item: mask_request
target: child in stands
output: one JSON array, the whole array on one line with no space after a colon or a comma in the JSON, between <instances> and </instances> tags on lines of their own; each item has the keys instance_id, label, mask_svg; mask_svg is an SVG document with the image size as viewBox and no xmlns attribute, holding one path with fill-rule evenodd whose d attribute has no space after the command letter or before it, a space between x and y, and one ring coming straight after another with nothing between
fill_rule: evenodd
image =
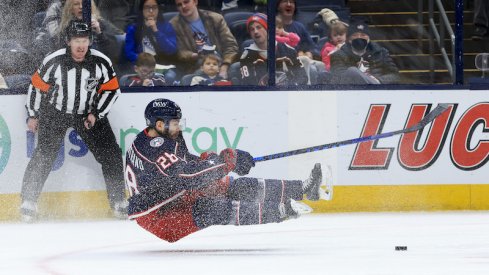
<instances>
[{"instance_id":1,"label":"child in stands","mask_svg":"<svg viewBox=\"0 0 489 275\"><path fill-rule=\"evenodd\" d=\"M156 62L155 57L151 54L143 52L138 55L134 69L137 75L136 75L131 78L128 86L163 86L167 85L165 79L163 75L156 75L155 72Z\"/></svg>"},{"instance_id":2,"label":"child in stands","mask_svg":"<svg viewBox=\"0 0 489 275\"><path fill-rule=\"evenodd\" d=\"M321 51L321 56L322 60L325 65L327 71L330 71L331 66L330 59L331 55L338 50L345 44L346 40L346 36L348 28L344 22L337 20L331 25L329 37L329 41L325 43Z\"/></svg>"},{"instance_id":3,"label":"child in stands","mask_svg":"<svg viewBox=\"0 0 489 275\"><path fill-rule=\"evenodd\" d=\"M218 86L225 86L230 85L230 82L225 80L219 75L220 67L222 63L222 59L216 53L210 53L212 54L207 54L203 56L202 60L201 69L202 72L193 77L191 81L190 86L200 85L209 86L217 85Z\"/></svg>"}]
</instances>

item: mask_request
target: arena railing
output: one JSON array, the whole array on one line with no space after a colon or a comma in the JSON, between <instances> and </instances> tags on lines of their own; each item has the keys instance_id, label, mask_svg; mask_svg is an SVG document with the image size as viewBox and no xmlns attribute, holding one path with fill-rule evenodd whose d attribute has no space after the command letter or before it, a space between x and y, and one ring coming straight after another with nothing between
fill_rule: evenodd
<instances>
[{"instance_id":1,"label":"arena railing","mask_svg":"<svg viewBox=\"0 0 489 275\"><path fill-rule=\"evenodd\" d=\"M433 58L435 50L434 45L434 41L436 41L448 71L454 84L459 84L463 83L463 70L462 47L463 43L457 43L456 38L458 37L463 37L463 13L459 13L459 11L463 11L463 0L455 0L456 13L455 20L456 35L452 28L443 4L440 0L428 0L428 12L429 34L430 39L429 42L430 64L430 73L432 80L434 76L434 65ZM423 14L424 10L423 5L424 1L420 0L418 2L418 11L419 27L418 29L420 40L423 34L422 26L423 24ZM445 37L447 31L450 41L452 59L450 61L450 58L446 48ZM438 26L435 20L435 3L439 15ZM457 69L461 66L461 70Z\"/></svg>"}]
</instances>

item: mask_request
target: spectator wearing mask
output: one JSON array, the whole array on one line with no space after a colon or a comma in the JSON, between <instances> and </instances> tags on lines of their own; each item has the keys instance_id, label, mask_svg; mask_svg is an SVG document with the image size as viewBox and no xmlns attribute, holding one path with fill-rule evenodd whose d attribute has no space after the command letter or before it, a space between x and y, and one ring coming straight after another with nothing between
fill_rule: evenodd
<instances>
[{"instance_id":1,"label":"spectator wearing mask","mask_svg":"<svg viewBox=\"0 0 489 275\"><path fill-rule=\"evenodd\" d=\"M349 25L347 43L343 46L331 56L331 71L333 75L332 83L337 84L394 84L399 82L399 73L396 64L394 63L387 50L378 44L370 41L370 32L367 24L363 22L354 22Z\"/></svg>"}]
</instances>

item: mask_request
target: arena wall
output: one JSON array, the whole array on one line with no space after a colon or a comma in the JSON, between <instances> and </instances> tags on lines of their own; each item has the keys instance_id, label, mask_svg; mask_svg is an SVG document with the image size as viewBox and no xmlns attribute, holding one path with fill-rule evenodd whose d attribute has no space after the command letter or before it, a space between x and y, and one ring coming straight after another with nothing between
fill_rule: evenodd
<instances>
[{"instance_id":1,"label":"arena wall","mask_svg":"<svg viewBox=\"0 0 489 275\"><path fill-rule=\"evenodd\" d=\"M330 167L335 188L334 198L331 202L310 203L317 212L386 211L489 210L489 190L487 179L489 152L489 105L486 91L454 90L337 91L200 92L162 93L124 93L115 104L109 117L123 153L127 149L135 135L144 128L143 110L149 101L158 97L165 97L180 103L188 127L183 134L191 151L197 153L207 150L219 151L227 147L236 147L248 151L255 157L359 137L363 135L395 131L410 125L441 103L449 103L450 109L422 131L363 143L257 163L250 176L269 178L305 179L315 162L321 162L324 168ZM60 154L46 183L39 205L41 216L48 218L88 219L109 217L109 209L100 168L74 131L70 128L60 149ZM0 220L14 220L18 218L19 196L23 173L35 145L35 135L26 131L25 95L6 95L0 99Z\"/></svg>"}]
</instances>

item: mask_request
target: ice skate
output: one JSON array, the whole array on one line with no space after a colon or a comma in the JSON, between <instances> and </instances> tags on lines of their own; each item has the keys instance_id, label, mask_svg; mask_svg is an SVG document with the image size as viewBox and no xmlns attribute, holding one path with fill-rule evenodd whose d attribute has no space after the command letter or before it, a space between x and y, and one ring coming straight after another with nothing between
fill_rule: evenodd
<instances>
[{"instance_id":1,"label":"ice skate","mask_svg":"<svg viewBox=\"0 0 489 275\"><path fill-rule=\"evenodd\" d=\"M322 181L322 175L321 164L317 162L314 166L308 179L306 179L303 183L303 191L306 196L307 199L312 201L316 201L320 199L320 193L322 189L320 188Z\"/></svg>"},{"instance_id":2,"label":"ice skate","mask_svg":"<svg viewBox=\"0 0 489 275\"><path fill-rule=\"evenodd\" d=\"M114 217L118 219L127 219L128 216L127 211L128 203L125 199L124 201L114 203L113 212Z\"/></svg>"},{"instance_id":3,"label":"ice skate","mask_svg":"<svg viewBox=\"0 0 489 275\"><path fill-rule=\"evenodd\" d=\"M296 201L292 199L288 199L286 203L281 203L279 206L280 217L284 220L289 219L293 219L297 218L302 215L311 213L313 211L312 208L304 203Z\"/></svg>"},{"instance_id":4,"label":"ice skate","mask_svg":"<svg viewBox=\"0 0 489 275\"><path fill-rule=\"evenodd\" d=\"M20 211L20 217L22 222L27 223L31 223L36 221L37 219L37 207L36 203L29 201L25 201L21 204Z\"/></svg>"},{"instance_id":5,"label":"ice skate","mask_svg":"<svg viewBox=\"0 0 489 275\"><path fill-rule=\"evenodd\" d=\"M332 200L333 189L331 177L331 169L328 165L327 180L325 184L322 183L323 178L322 174L321 163L316 163L310 174L309 178L303 182L303 190L305 195L307 199L311 201L324 200ZM325 188L321 188L322 184Z\"/></svg>"}]
</instances>

